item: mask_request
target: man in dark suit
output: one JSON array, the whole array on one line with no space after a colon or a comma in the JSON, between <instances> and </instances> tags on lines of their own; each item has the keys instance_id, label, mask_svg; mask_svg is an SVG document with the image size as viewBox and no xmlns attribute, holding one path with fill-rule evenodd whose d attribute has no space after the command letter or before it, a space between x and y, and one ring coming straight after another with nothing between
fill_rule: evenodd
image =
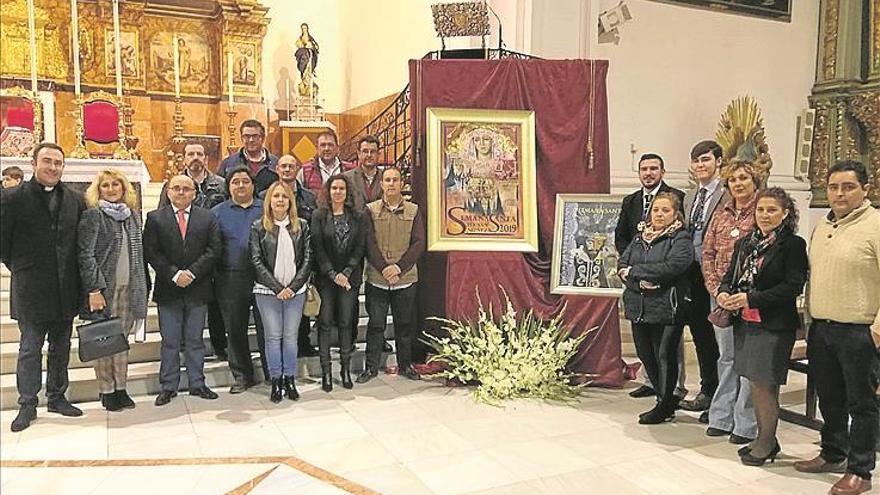
<instances>
[{"instance_id":1,"label":"man in dark suit","mask_svg":"<svg viewBox=\"0 0 880 495\"><path fill-rule=\"evenodd\" d=\"M688 322L697 355L700 372L701 386L700 391L694 399L681 401L681 408L690 411L707 411L718 384L717 363L719 352L712 325L707 319L710 312L710 299L701 270L703 234L717 208L727 203L730 199L729 192L722 185L719 175L722 162L722 147L713 140L705 140L696 144L691 152L691 170L697 182L697 187L687 191L684 204L685 223L692 235L695 253L695 260L690 273L692 302ZM700 421L708 424L708 413L700 416Z\"/></svg>"},{"instance_id":2,"label":"man in dark suit","mask_svg":"<svg viewBox=\"0 0 880 495\"><path fill-rule=\"evenodd\" d=\"M210 210L194 206L195 184L187 175L179 175L171 178L168 184L168 196L171 204L149 213L145 225L143 237L145 258L157 273L153 299L158 305L160 332L162 337L160 373L161 391L154 403L162 407L176 397L179 386L181 341L185 342L184 350L190 394L205 399L216 399L218 395L206 386L204 374L204 347L202 335L205 324L208 302L213 297L212 270L221 250L220 232L216 220Z\"/></svg>"},{"instance_id":3,"label":"man in dark suit","mask_svg":"<svg viewBox=\"0 0 880 495\"><path fill-rule=\"evenodd\" d=\"M72 320L79 310L80 292L77 259L77 227L84 205L81 196L61 182L64 165L64 151L59 145L46 142L36 146L32 157L33 175L32 179L2 194L2 233L0 237L0 260L11 270L10 307L11 317L17 320L21 335L16 374L20 411L10 426L13 433L26 429L35 418L42 378L42 347L48 336L46 392L48 411L74 417L82 415L82 411L71 404L64 395L68 387L68 369Z\"/></svg>"},{"instance_id":4,"label":"man in dark suit","mask_svg":"<svg viewBox=\"0 0 880 495\"><path fill-rule=\"evenodd\" d=\"M639 180L642 186L640 189L624 197L618 221L615 230L615 246L619 254L623 254L626 248L643 228L649 217L650 206L657 195L662 192L673 192L682 203L685 193L666 184L663 180L665 173L665 165L661 156L653 153L642 154L639 160ZM644 378L645 384L630 392L630 396L637 398L652 396L655 392L646 374ZM680 362L679 379L676 395L683 397L688 393L684 385L686 377L683 362L683 353L679 353Z\"/></svg>"}]
</instances>

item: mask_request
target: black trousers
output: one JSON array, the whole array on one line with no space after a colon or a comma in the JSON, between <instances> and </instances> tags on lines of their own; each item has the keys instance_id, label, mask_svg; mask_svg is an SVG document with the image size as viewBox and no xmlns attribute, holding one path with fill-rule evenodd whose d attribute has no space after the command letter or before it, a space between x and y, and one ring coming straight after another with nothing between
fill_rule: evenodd
<instances>
[{"instance_id":1,"label":"black trousers","mask_svg":"<svg viewBox=\"0 0 880 495\"><path fill-rule=\"evenodd\" d=\"M673 408L677 400L674 394L677 384L679 371L678 356L683 330L682 325L673 325L632 323L633 337L638 357L642 361L645 371L654 387L661 402Z\"/></svg>"},{"instance_id":2,"label":"black trousers","mask_svg":"<svg viewBox=\"0 0 880 495\"><path fill-rule=\"evenodd\" d=\"M311 326L311 321L309 317L303 315L300 321L298 332L298 348L302 353L302 350L308 348L312 348L310 336Z\"/></svg>"},{"instance_id":3,"label":"black trousers","mask_svg":"<svg viewBox=\"0 0 880 495\"><path fill-rule=\"evenodd\" d=\"M389 290L376 287L367 283L365 290L367 311L369 315L367 333L366 364L368 368L374 371L378 370L384 345L384 335L386 326L388 310L390 304L394 326L398 368L404 370L412 364L412 351L415 334L416 303L417 289L415 284L403 289Z\"/></svg>"},{"instance_id":4,"label":"black trousers","mask_svg":"<svg viewBox=\"0 0 880 495\"><path fill-rule=\"evenodd\" d=\"M16 367L16 383L19 396L18 403L22 406L36 407L38 403L38 396L42 383L42 348L48 337L49 345L47 359L46 394L49 403L63 398L69 385L68 372L72 320L66 320L46 322L37 322L20 319L18 323L20 334L19 352Z\"/></svg>"},{"instance_id":5,"label":"black trousers","mask_svg":"<svg viewBox=\"0 0 880 495\"><path fill-rule=\"evenodd\" d=\"M207 320L211 345L215 355L220 354L226 354L227 342L225 328L220 307L216 300L213 300L207 304Z\"/></svg>"},{"instance_id":6,"label":"black trousers","mask_svg":"<svg viewBox=\"0 0 880 495\"><path fill-rule=\"evenodd\" d=\"M707 319L710 312L710 296L705 287L705 282L699 265L694 262L689 275L691 286L692 302L687 322L691 333L697 356L700 375L700 391L712 398L718 386L718 377L717 362L720 355L712 324Z\"/></svg>"},{"instance_id":7,"label":"black trousers","mask_svg":"<svg viewBox=\"0 0 880 495\"><path fill-rule=\"evenodd\" d=\"M340 348L340 355L343 363L350 363L353 347L352 321L354 314L359 290L359 286L353 286L349 291L333 283L329 283L318 287L321 300L318 335L319 353L321 366L324 372L329 372L331 364L330 355L330 343L332 332L336 331L338 336Z\"/></svg>"},{"instance_id":8,"label":"black trousers","mask_svg":"<svg viewBox=\"0 0 880 495\"><path fill-rule=\"evenodd\" d=\"M227 342L227 351L230 370L236 382L252 383L256 381L251 356L248 335L249 318L252 314L256 329L258 346L264 377L269 377L265 353L265 343L262 323L256 303L252 292L254 283L253 279L247 272L228 271L226 272L217 272L215 276L215 291L217 302L220 307L226 330Z\"/></svg>"},{"instance_id":9,"label":"black trousers","mask_svg":"<svg viewBox=\"0 0 880 495\"><path fill-rule=\"evenodd\" d=\"M809 334L807 353L811 373L816 383L820 411L825 422L821 431L821 456L828 462L848 461L847 471L869 480L875 465L875 445L878 433L878 406L876 394L880 364L878 353L871 337L869 325L838 323L825 320L813 321Z\"/></svg>"}]
</instances>

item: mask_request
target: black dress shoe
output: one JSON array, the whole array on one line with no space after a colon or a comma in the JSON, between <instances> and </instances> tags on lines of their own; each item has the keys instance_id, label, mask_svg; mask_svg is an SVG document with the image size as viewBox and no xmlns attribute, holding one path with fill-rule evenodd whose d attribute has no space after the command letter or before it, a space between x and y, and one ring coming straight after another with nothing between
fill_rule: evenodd
<instances>
[{"instance_id":1,"label":"black dress shoe","mask_svg":"<svg viewBox=\"0 0 880 495\"><path fill-rule=\"evenodd\" d=\"M629 396L635 398L643 398L657 395L654 389L645 385L643 385L629 392Z\"/></svg>"},{"instance_id":2,"label":"black dress shoe","mask_svg":"<svg viewBox=\"0 0 880 495\"><path fill-rule=\"evenodd\" d=\"M698 419L699 423L705 424L709 424L709 413L708 411L704 411L699 417Z\"/></svg>"},{"instance_id":3,"label":"black dress shoe","mask_svg":"<svg viewBox=\"0 0 880 495\"><path fill-rule=\"evenodd\" d=\"M367 368L357 377L356 382L360 384L366 383L378 376L378 372L369 368Z\"/></svg>"},{"instance_id":4,"label":"black dress shoe","mask_svg":"<svg viewBox=\"0 0 880 495\"><path fill-rule=\"evenodd\" d=\"M36 406L21 406L19 412L12 422L10 427L12 432L19 432L24 430L29 427L31 423L37 416Z\"/></svg>"},{"instance_id":5,"label":"black dress shoe","mask_svg":"<svg viewBox=\"0 0 880 495\"><path fill-rule=\"evenodd\" d=\"M729 438L729 443L737 445L743 445L751 443L754 439L734 434L731 434Z\"/></svg>"},{"instance_id":6,"label":"black dress shoe","mask_svg":"<svg viewBox=\"0 0 880 495\"><path fill-rule=\"evenodd\" d=\"M154 402L155 406L163 406L169 403L171 399L177 396L177 391L162 391L156 398Z\"/></svg>"},{"instance_id":7,"label":"black dress shoe","mask_svg":"<svg viewBox=\"0 0 880 495\"><path fill-rule=\"evenodd\" d=\"M101 398L101 403L103 407L107 410L112 412L116 412L122 410L123 408L119 403L119 401L116 392L111 393L104 393L100 394Z\"/></svg>"},{"instance_id":8,"label":"black dress shoe","mask_svg":"<svg viewBox=\"0 0 880 495\"><path fill-rule=\"evenodd\" d=\"M331 392L333 388L332 381L332 376L329 371L322 374L322 390L326 392Z\"/></svg>"},{"instance_id":9,"label":"black dress shoe","mask_svg":"<svg viewBox=\"0 0 880 495\"><path fill-rule=\"evenodd\" d=\"M229 394L237 394L245 392L249 387L247 383L243 381L237 381L230 387Z\"/></svg>"},{"instance_id":10,"label":"black dress shoe","mask_svg":"<svg viewBox=\"0 0 880 495\"><path fill-rule=\"evenodd\" d=\"M387 341L386 340L383 344L383 352L388 353L393 353L394 349L391 344Z\"/></svg>"},{"instance_id":11,"label":"black dress shoe","mask_svg":"<svg viewBox=\"0 0 880 495\"><path fill-rule=\"evenodd\" d=\"M731 432L718 428L712 427L708 427L706 431L706 435L711 437L715 437L726 436L731 434Z\"/></svg>"},{"instance_id":12,"label":"black dress shoe","mask_svg":"<svg viewBox=\"0 0 880 495\"><path fill-rule=\"evenodd\" d=\"M56 413L68 417L78 417L83 415L82 410L74 406L65 398L63 397L55 400L47 405L47 411L51 413Z\"/></svg>"},{"instance_id":13,"label":"black dress shoe","mask_svg":"<svg viewBox=\"0 0 880 495\"><path fill-rule=\"evenodd\" d=\"M682 410L695 412L708 410L711 404L711 396L710 396L701 392L692 400L682 400L679 405Z\"/></svg>"},{"instance_id":14,"label":"black dress shoe","mask_svg":"<svg viewBox=\"0 0 880 495\"><path fill-rule=\"evenodd\" d=\"M218 394L217 394L205 385L203 385L195 389L191 389L188 394L192 396L197 396L203 399L209 400L213 400L218 398Z\"/></svg>"},{"instance_id":15,"label":"black dress shoe","mask_svg":"<svg viewBox=\"0 0 880 495\"><path fill-rule=\"evenodd\" d=\"M123 389L124 390L117 390L115 393L117 402L121 408L128 409L132 409L136 407L135 403L127 393L127 391Z\"/></svg>"},{"instance_id":16,"label":"black dress shoe","mask_svg":"<svg viewBox=\"0 0 880 495\"><path fill-rule=\"evenodd\" d=\"M219 361L228 361L228 355L226 351L215 350L215 358Z\"/></svg>"},{"instance_id":17,"label":"black dress shoe","mask_svg":"<svg viewBox=\"0 0 880 495\"><path fill-rule=\"evenodd\" d=\"M421 375L411 366L409 366L401 372L398 373L398 375L414 381L421 380Z\"/></svg>"},{"instance_id":18,"label":"black dress shoe","mask_svg":"<svg viewBox=\"0 0 880 495\"><path fill-rule=\"evenodd\" d=\"M638 423L646 425L652 425L661 424L673 420L675 416L673 406L658 403L653 409L642 415L641 414Z\"/></svg>"}]
</instances>

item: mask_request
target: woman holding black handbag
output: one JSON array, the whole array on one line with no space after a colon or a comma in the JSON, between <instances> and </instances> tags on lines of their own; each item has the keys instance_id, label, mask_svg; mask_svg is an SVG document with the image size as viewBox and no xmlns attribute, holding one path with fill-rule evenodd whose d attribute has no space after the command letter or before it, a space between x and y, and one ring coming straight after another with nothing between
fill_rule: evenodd
<instances>
[{"instance_id":1,"label":"woman holding black handbag","mask_svg":"<svg viewBox=\"0 0 880 495\"><path fill-rule=\"evenodd\" d=\"M100 171L85 193L85 200L89 209L83 212L78 228L78 253L81 281L88 296L87 307L88 313L119 317L124 331L127 335L146 318L148 285L143 253L141 222L135 190L123 173L113 169ZM126 392L128 350L110 356L97 359L94 364L102 404L108 411L118 411L125 408L135 408L135 403Z\"/></svg>"},{"instance_id":2,"label":"woman holding black handbag","mask_svg":"<svg viewBox=\"0 0 880 495\"><path fill-rule=\"evenodd\" d=\"M658 193L651 206L650 222L626 249L620 259L618 272L625 285L623 297L626 318L632 322L632 330L638 356L657 392L658 402L654 408L640 415L639 424L659 424L673 419L677 400L674 393L678 377L678 352L690 293L687 273L695 257L691 236L684 228L679 197L669 192Z\"/></svg>"},{"instance_id":3,"label":"woman holding black handbag","mask_svg":"<svg viewBox=\"0 0 880 495\"><path fill-rule=\"evenodd\" d=\"M274 403L280 402L285 394L290 401L300 398L295 386L297 355L297 335L303 312L312 263L311 237L308 223L298 217L293 189L278 180L268 188L263 207L263 216L251 226L249 241L251 262L254 267L256 282L253 290L263 323L265 336L265 352L271 385L270 400Z\"/></svg>"},{"instance_id":4,"label":"woman holding black handbag","mask_svg":"<svg viewBox=\"0 0 880 495\"><path fill-rule=\"evenodd\" d=\"M347 178L341 175L334 175L325 182L321 206L312 216L311 231L316 260L314 281L319 290L321 301L318 336L320 361L322 369L322 389L326 392L332 391L330 351L330 336L333 329L338 331L341 360L341 378L343 387L349 389L353 387L350 371L351 355L353 346L352 323L355 313L359 287L363 278L366 237L363 215L353 207L352 188Z\"/></svg>"},{"instance_id":5,"label":"woman holding black handbag","mask_svg":"<svg viewBox=\"0 0 880 495\"><path fill-rule=\"evenodd\" d=\"M796 306L797 297L801 294L807 277L808 263L805 240L796 235L798 213L793 200L783 189L776 187L758 192L755 213L757 229L736 244L732 263L720 285L717 300L720 306L734 313L734 369L740 375L749 379L752 400L758 425L757 439L739 450L742 464L760 466L768 460L772 462L781 450L775 435L778 422L779 406L779 386L786 383L788 364L800 321Z\"/></svg>"}]
</instances>

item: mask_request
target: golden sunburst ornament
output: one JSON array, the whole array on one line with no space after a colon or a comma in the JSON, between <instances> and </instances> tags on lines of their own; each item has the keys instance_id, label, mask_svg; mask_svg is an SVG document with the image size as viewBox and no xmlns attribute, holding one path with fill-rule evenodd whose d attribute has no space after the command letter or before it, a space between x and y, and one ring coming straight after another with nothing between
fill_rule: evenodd
<instances>
[{"instance_id":1,"label":"golden sunburst ornament","mask_svg":"<svg viewBox=\"0 0 880 495\"><path fill-rule=\"evenodd\" d=\"M724 165L735 159L752 162L761 174L762 182L766 183L772 167L772 160L769 154L769 147L766 140L762 116L756 100L750 96L743 96L733 100L722 115L716 133L716 140L723 149Z\"/></svg>"}]
</instances>

